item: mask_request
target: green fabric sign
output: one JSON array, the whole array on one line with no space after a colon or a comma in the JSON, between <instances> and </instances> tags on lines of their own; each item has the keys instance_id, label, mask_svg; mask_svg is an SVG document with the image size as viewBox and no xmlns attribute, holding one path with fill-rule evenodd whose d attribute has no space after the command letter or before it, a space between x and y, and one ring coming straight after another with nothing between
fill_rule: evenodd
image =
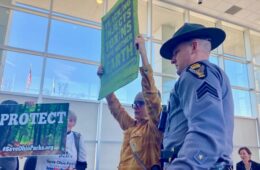
<instances>
[{"instance_id":1,"label":"green fabric sign","mask_svg":"<svg viewBox=\"0 0 260 170\"><path fill-rule=\"evenodd\" d=\"M139 34L138 27L137 2L137 0L118 0L114 6L102 19L102 44L101 63L103 66L105 71L101 79L101 86L99 96L99 100L134 80L138 77L139 57L138 52L134 44L135 38Z\"/></svg>"},{"instance_id":2,"label":"green fabric sign","mask_svg":"<svg viewBox=\"0 0 260 170\"><path fill-rule=\"evenodd\" d=\"M52 104L18 105L0 105L0 132L1 136L0 145L0 157L13 156L19 156L42 155L59 154L65 151L66 138L67 128L67 117L68 113L69 105L68 103L63 103L61 104Z\"/></svg>"}]
</instances>

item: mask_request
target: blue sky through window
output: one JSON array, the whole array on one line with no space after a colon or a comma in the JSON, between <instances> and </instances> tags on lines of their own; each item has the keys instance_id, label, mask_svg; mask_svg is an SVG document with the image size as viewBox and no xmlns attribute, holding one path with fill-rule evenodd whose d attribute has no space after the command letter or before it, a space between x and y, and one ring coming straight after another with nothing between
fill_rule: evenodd
<instances>
[{"instance_id":1,"label":"blue sky through window","mask_svg":"<svg viewBox=\"0 0 260 170\"><path fill-rule=\"evenodd\" d=\"M21 48L38 51L44 51L45 47L47 30L48 21L47 18L30 14L28 13L17 11L13 11L12 15L12 19L8 21L12 21L9 27L10 32L9 33L9 38L7 34L8 41L8 45L15 47Z\"/></svg>"},{"instance_id":2,"label":"blue sky through window","mask_svg":"<svg viewBox=\"0 0 260 170\"><path fill-rule=\"evenodd\" d=\"M43 58L39 56L37 56L26 54L7 51L2 54L7 57L6 58L5 67L3 77L1 89L5 91L19 92L23 92L37 94L39 93L40 85L40 80L42 68L42 64ZM31 70L31 80L30 84L27 83L28 79L30 68ZM28 85L31 87L27 88L26 89L26 85Z\"/></svg>"},{"instance_id":3,"label":"blue sky through window","mask_svg":"<svg viewBox=\"0 0 260 170\"><path fill-rule=\"evenodd\" d=\"M101 49L101 32L100 30L69 23L68 23L61 21L56 20L52 20L52 22L48 52L51 53L74 57L86 59L94 61L100 61Z\"/></svg>"}]
</instances>

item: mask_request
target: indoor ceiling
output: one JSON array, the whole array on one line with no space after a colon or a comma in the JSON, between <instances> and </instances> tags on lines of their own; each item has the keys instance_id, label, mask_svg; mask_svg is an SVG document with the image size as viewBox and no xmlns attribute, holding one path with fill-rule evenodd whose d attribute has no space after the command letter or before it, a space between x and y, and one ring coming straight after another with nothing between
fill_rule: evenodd
<instances>
[{"instance_id":1,"label":"indoor ceiling","mask_svg":"<svg viewBox=\"0 0 260 170\"><path fill-rule=\"evenodd\" d=\"M203 14L222 20L236 24L246 28L250 28L257 31L260 31L260 0L199 0L203 2L201 3L203 4L198 4L198 0L160 0L160 1L179 6L184 8L189 9L192 11Z\"/></svg>"}]
</instances>

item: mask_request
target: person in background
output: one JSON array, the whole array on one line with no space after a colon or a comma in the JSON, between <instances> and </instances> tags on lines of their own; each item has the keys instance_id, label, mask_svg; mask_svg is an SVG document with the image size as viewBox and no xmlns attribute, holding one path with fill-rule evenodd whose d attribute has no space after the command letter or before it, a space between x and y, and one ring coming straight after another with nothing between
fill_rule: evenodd
<instances>
[{"instance_id":1,"label":"person in background","mask_svg":"<svg viewBox=\"0 0 260 170\"><path fill-rule=\"evenodd\" d=\"M18 157L4 157L0 158L0 170L19 170L19 162ZM17 105L18 103L16 101L12 100L4 100L6 101L2 101L1 104L4 105ZM1 138L3 138L4 137L2 131L1 134Z\"/></svg>"},{"instance_id":2,"label":"person in background","mask_svg":"<svg viewBox=\"0 0 260 170\"><path fill-rule=\"evenodd\" d=\"M84 170L87 168L86 153L86 149L82 135L80 133L72 131L73 127L75 126L77 121L77 117L75 113L71 111L69 111L68 117L67 134L66 147L66 151L64 154L52 156L39 156L37 157L36 170Z\"/></svg>"},{"instance_id":3,"label":"person in background","mask_svg":"<svg viewBox=\"0 0 260 170\"><path fill-rule=\"evenodd\" d=\"M233 163L231 157L233 146L234 112L234 107L231 88L229 80L226 74L221 68L214 64L209 62L210 52L221 44L225 40L226 34L222 29L211 27L206 27L202 25L193 23L185 23L182 27L175 32L172 38L166 41L162 46L160 50L161 56L176 66L177 73L180 77L175 84L170 94L169 111L167 118L163 142L164 149L162 153L168 153L173 152L169 156L165 164L165 168L171 170L227 170L232 168Z\"/></svg>"},{"instance_id":4,"label":"person in background","mask_svg":"<svg viewBox=\"0 0 260 170\"><path fill-rule=\"evenodd\" d=\"M142 77L142 92L137 93L132 106L134 110L134 118L130 117L130 116L122 106L117 98L114 93L109 94L106 98L110 110L112 114L119 124L122 130L124 130L124 136L123 143L121 149L120 160L118 168L120 170L145 170L156 169L160 168L160 163L159 159L160 155L160 146L162 138L162 134L157 127L160 115L161 109L161 99L158 91L155 85L153 77L153 72L151 66L148 62L145 46L145 41L142 36L138 36L135 42L138 48L142 61L142 66L140 70ZM102 66L100 66L97 73L101 77L104 71Z\"/></svg>"},{"instance_id":5,"label":"person in background","mask_svg":"<svg viewBox=\"0 0 260 170\"><path fill-rule=\"evenodd\" d=\"M238 151L238 153L240 156L242 160L243 161L238 162L236 165L236 170L260 170L260 164L258 164L258 163L251 160L251 156L252 154L250 150L248 149L250 148L245 147L241 147Z\"/></svg>"}]
</instances>

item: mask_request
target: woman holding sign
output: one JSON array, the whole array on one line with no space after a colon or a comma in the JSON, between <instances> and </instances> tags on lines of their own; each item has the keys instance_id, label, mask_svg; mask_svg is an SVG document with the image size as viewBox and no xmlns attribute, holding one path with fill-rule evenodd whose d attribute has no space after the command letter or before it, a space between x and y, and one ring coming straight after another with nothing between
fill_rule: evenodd
<instances>
[{"instance_id":1,"label":"woman holding sign","mask_svg":"<svg viewBox=\"0 0 260 170\"><path fill-rule=\"evenodd\" d=\"M120 170L130 170L159 169L160 167L159 156L160 158L160 146L162 138L162 134L157 127L161 110L161 100L159 92L155 86L152 69L148 61L145 46L145 41L142 36L138 36L135 41L138 50L141 56L142 62L142 66L140 70L142 77L142 92L138 92L131 107L134 109L134 118L130 117L130 116L122 106L117 98L114 93L109 94L106 98L110 110L115 119L117 120L120 126L124 131L124 139L123 144L121 150L120 158L120 162L118 168ZM101 77L105 71L102 66L100 66L97 73Z\"/></svg>"}]
</instances>

